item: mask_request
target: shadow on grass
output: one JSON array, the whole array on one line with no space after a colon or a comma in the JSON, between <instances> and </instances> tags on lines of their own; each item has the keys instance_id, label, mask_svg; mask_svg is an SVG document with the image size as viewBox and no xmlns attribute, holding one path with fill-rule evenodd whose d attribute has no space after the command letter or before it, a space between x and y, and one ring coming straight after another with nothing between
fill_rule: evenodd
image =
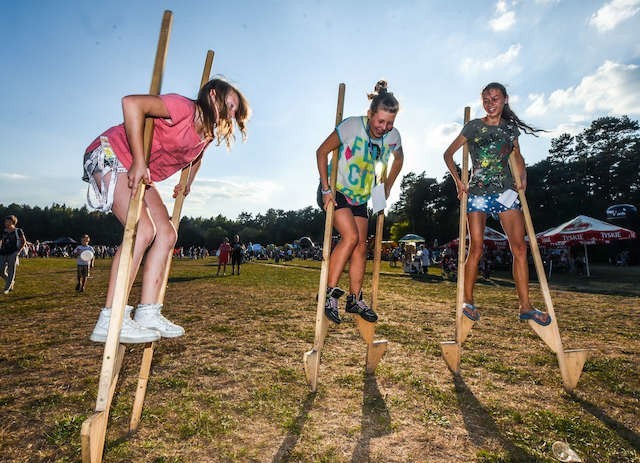
<instances>
[{"instance_id":1,"label":"shadow on grass","mask_svg":"<svg viewBox=\"0 0 640 463\"><path fill-rule=\"evenodd\" d=\"M424 283L441 283L443 280L441 276L429 274L411 274L411 278L415 281L421 282Z\"/></svg>"},{"instance_id":2,"label":"shadow on grass","mask_svg":"<svg viewBox=\"0 0 640 463\"><path fill-rule=\"evenodd\" d=\"M363 389L363 395L361 425L361 433L352 457L351 463L358 463L370 460L370 445L371 439L387 435L391 433L391 421L389 412L385 402L378 389L377 379L374 374L366 374Z\"/></svg>"},{"instance_id":3,"label":"shadow on grass","mask_svg":"<svg viewBox=\"0 0 640 463\"><path fill-rule=\"evenodd\" d=\"M470 438L473 443L479 450L486 446L486 443L493 440L498 441L506 453L504 461L517 462L521 462L536 461L535 456L528 453L503 436L500 430L491 415L482 405L467 386L462 377L458 375L454 375L454 379L455 389L464 422Z\"/></svg>"},{"instance_id":4,"label":"shadow on grass","mask_svg":"<svg viewBox=\"0 0 640 463\"><path fill-rule=\"evenodd\" d=\"M316 392L309 392L306 397L303 403L299 413L290 427L287 435L281 444L272 461L274 463L284 463L290 461L292 451L296 446L300 436L303 427L307 419L316 397Z\"/></svg>"},{"instance_id":5,"label":"shadow on grass","mask_svg":"<svg viewBox=\"0 0 640 463\"><path fill-rule=\"evenodd\" d=\"M638 434L621 423L612 418L599 407L591 402L574 395L571 395L571 399L580 405L584 410L592 415L599 420L618 435L622 439L630 443L632 447L639 451L640 451L640 436Z\"/></svg>"}]
</instances>

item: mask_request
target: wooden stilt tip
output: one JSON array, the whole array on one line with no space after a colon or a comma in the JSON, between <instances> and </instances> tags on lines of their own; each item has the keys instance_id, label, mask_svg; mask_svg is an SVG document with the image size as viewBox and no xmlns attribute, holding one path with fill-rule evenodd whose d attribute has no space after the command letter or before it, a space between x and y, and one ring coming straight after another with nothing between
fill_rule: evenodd
<instances>
[{"instance_id":1,"label":"wooden stilt tip","mask_svg":"<svg viewBox=\"0 0 640 463\"><path fill-rule=\"evenodd\" d=\"M311 392L315 392L317 387L317 381L319 365L319 352L313 349L303 354L303 359L305 374L307 381L311 388Z\"/></svg>"},{"instance_id":2,"label":"wooden stilt tip","mask_svg":"<svg viewBox=\"0 0 640 463\"><path fill-rule=\"evenodd\" d=\"M589 349L574 349L572 350L567 350L563 352L566 368L566 373L563 378L563 383L564 389L571 394L576 387L581 375L585 363L591 353Z\"/></svg>"},{"instance_id":3,"label":"wooden stilt tip","mask_svg":"<svg viewBox=\"0 0 640 463\"><path fill-rule=\"evenodd\" d=\"M366 363L366 372L370 374L374 373L376 368L382 357L386 351L388 346L388 340L378 340L373 342L367 346Z\"/></svg>"},{"instance_id":4,"label":"wooden stilt tip","mask_svg":"<svg viewBox=\"0 0 640 463\"><path fill-rule=\"evenodd\" d=\"M441 349L442 350L443 358L449 369L453 374L458 375L460 374L460 361L461 353L460 355L461 348L460 344L455 341L446 341L440 343Z\"/></svg>"},{"instance_id":5,"label":"wooden stilt tip","mask_svg":"<svg viewBox=\"0 0 640 463\"><path fill-rule=\"evenodd\" d=\"M83 422L81 429L82 463L92 463L101 462L104 447L106 431L106 421L108 414L104 411L100 411L94 413Z\"/></svg>"}]
</instances>

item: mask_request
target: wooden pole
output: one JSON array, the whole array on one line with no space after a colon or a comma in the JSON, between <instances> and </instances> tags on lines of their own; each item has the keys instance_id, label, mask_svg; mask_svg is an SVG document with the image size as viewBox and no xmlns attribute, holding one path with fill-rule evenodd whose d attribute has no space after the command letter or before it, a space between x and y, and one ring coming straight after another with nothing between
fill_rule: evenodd
<instances>
[{"instance_id":1,"label":"wooden pole","mask_svg":"<svg viewBox=\"0 0 640 463\"><path fill-rule=\"evenodd\" d=\"M361 316L355 316L356 323L361 336L367 345L365 361L365 369L367 373L373 373L382 357L386 351L388 344L388 340L374 340L375 332L375 323L364 320ZM372 274L372 291L371 289L372 301L371 306L373 310L377 312L381 261L381 253L384 222L384 210L377 212L375 240L374 243L374 256ZM380 175L379 183L384 184L386 180L386 165Z\"/></svg>"},{"instance_id":2,"label":"wooden pole","mask_svg":"<svg viewBox=\"0 0 640 463\"><path fill-rule=\"evenodd\" d=\"M466 339L475 322L471 320L463 314L464 295L466 256L467 212L467 207L468 193L463 191L460 199L459 222L459 238L457 278L456 309L456 337L455 341L448 341L440 343L444 359L451 371L457 374L459 373L460 357L460 353L461 345ZM463 152L461 176L462 183L468 187L469 181L469 166L468 162L469 154L468 144L466 142L463 147ZM464 125L470 120L470 107L465 107L464 112Z\"/></svg>"},{"instance_id":3,"label":"wooden pole","mask_svg":"<svg viewBox=\"0 0 640 463\"><path fill-rule=\"evenodd\" d=\"M302 356L307 380L313 392L317 390L317 382L318 378L321 352L328 329L328 321L324 313L324 307L326 299L329 266L332 243L334 205L331 201L326 210L325 227L323 243L323 258L321 266L320 278L317 302L314 342L313 348ZM342 121L343 115L345 88L345 83L339 84L338 98L335 121L335 127ZM330 175L330 187L335 192L338 162L338 148L332 153L332 167Z\"/></svg>"},{"instance_id":4,"label":"wooden pole","mask_svg":"<svg viewBox=\"0 0 640 463\"><path fill-rule=\"evenodd\" d=\"M129 293L131 278L131 268L136 232L144 195L145 186L141 183L136 186L135 194L130 201L124 231L120 259L118 267L110 320L104 351L97 398L96 403L96 412L82 426L82 442L85 447L82 452L84 462L85 455L92 462L101 462L109 410L121 363L118 352L124 348L119 344L119 338L125 307ZM158 95L160 92L173 16L172 11L166 10L163 16L149 94ZM153 119L145 119L144 136L145 157L148 162L153 132Z\"/></svg>"},{"instance_id":5,"label":"wooden pole","mask_svg":"<svg viewBox=\"0 0 640 463\"><path fill-rule=\"evenodd\" d=\"M529 243L538 279L547 311L552 320L548 326L542 326L529 319L529 325L557 356L564 387L567 392L572 392L576 387L585 362L589 355L589 351L585 349L580 349L564 351L557 320L537 240L526 196L521 184L521 172L512 155L509 155L509 165L515 180L524 218L526 231L529 238Z\"/></svg>"},{"instance_id":6,"label":"wooden pole","mask_svg":"<svg viewBox=\"0 0 640 463\"><path fill-rule=\"evenodd\" d=\"M143 353L138 382L129 427L129 432L135 432L138 427L146 394L146 390L148 382L153 355L156 343L153 342L146 345ZM181 217L181 213L185 197L184 193L191 174L191 164L182 170L179 183L182 188L175 199L172 216L171 217L174 228L178 231ZM214 52L210 49L207 53L201 79L200 89L209 81L214 57ZM165 265L164 281L157 303L163 304L169 276L173 254L171 249L167 258L167 262Z\"/></svg>"}]
</instances>

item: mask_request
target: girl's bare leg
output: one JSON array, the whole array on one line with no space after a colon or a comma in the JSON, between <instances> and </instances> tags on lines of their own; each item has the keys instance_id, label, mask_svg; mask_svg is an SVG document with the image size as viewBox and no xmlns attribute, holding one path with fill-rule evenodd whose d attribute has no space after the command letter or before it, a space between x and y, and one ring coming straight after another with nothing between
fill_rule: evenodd
<instances>
[{"instance_id":1,"label":"girl's bare leg","mask_svg":"<svg viewBox=\"0 0 640 463\"><path fill-rule=\"evenodd\" d=\"M148 187L145 193L144 198L145 205L152 222L155 226L155 238L151 243L151 245L146 254L143 272L140 304L162 304L163 302L160 297L162 287L165 283L164 279L167 262L167 257L174 248L177 238L177 233L171 221L167 210L157 189L153 185Z\"/></svg>"},{"instance_id":2,"label":"girl's bare leg","mask_svg":"<svg viewBox=\"0 0 640 463\"><path fill-rule=\"evenodd\" d=\"M353 251L358 243L358 228L351 209L347 208L342 208L335 211L334 216L334 226L341 236L340 240L332 252L330 261L328 279L328 287L336 287L347 262L352 256ZM326 244L330 246L330 242Z\"/></svg>"},{"instance_id":3,"label":"girl's bare leg","mask_svg":"<svg viewBox=\"0 0 640 463\"><path fill-rule=\"evenodd\" d=\"M368 219L359 216L354 218L356 224L358 236L358 240L357 244L352 252L349 269L350 294L358 295L361 290L366 266L367 252L367 243Z\"/></svg>"},{"instance_id":4,"label":"girl's bare leg","mask_svg":"<svg viewBox=\"0 0 640 463\"><path fill-rule=\"evenodd\" d=\"M524 239L525 229L523 214L520 210L509 210L500 214L500 218L501 224L508 238L510 249L513 256L513 275L519 300L520 310L521 313L526 312L532 309L529 297L529 273L527 257L527 245Z\"/></svg>"},{"instance_id":5,"label":"girl's bare leg","mask_svg":"<svg viewBox=\"0 0 640 463\"><path fill-rule=\"evenodd\" d=\"M133 256L128 286L128 290L130 290L145 252L155 237L155 227L152 221L147 208L143 206L138 225L133 252ZM128 186L128 179L125 173L118 175L114 192L114 198L112 210L114 214L123 225L125 224L132 190ZM121 257L121 245L114 256L111 268L105 307L110 307L112 306L120 257ZM105 179L105 183L108 183L108 175Z\"/></svg>"},{"instance_id":6,"label":"girl's bare leg","mask_svg":"<svg viewBox=\"0 0 640 463\"><path fill-rule=\"evenodd\" d=\"M468 221L470 240L468 254L464 269L464 302L474 305L474 288L478 273L478 265L483 253L484 233L487 217L485 213L479 212L470 212L468 215Z\"/></svg>"}]
</instances>

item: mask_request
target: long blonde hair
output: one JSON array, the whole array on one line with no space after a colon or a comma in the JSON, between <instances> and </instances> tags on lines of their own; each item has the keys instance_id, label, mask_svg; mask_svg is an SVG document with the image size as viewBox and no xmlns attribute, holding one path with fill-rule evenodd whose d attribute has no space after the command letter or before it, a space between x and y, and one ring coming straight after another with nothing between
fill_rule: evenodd
<instances>
[{"instance_id":1,"label":"long blonde hair","mask_svg":"<svg viewBox=\"0 0 640 463\"><path fill-rule=\"evenodd\" d=\"M231 92L235 92L239 98L239 105L235 113L235 121L242 135L242 140L245 141L247 137L246 123L250 117L251 113L251 109L247 100L239 90L227 81L220 78L214 78L205 84L200 90L196 103L201 112L204 135L215 139L218 146L224 141L227 148L230 149L235 140L234 129L234 123L229 117L226 102L227 95ZM211 104L210 91L215 89L215 100L214 105Z\"/></svg>"}]
</instances>

